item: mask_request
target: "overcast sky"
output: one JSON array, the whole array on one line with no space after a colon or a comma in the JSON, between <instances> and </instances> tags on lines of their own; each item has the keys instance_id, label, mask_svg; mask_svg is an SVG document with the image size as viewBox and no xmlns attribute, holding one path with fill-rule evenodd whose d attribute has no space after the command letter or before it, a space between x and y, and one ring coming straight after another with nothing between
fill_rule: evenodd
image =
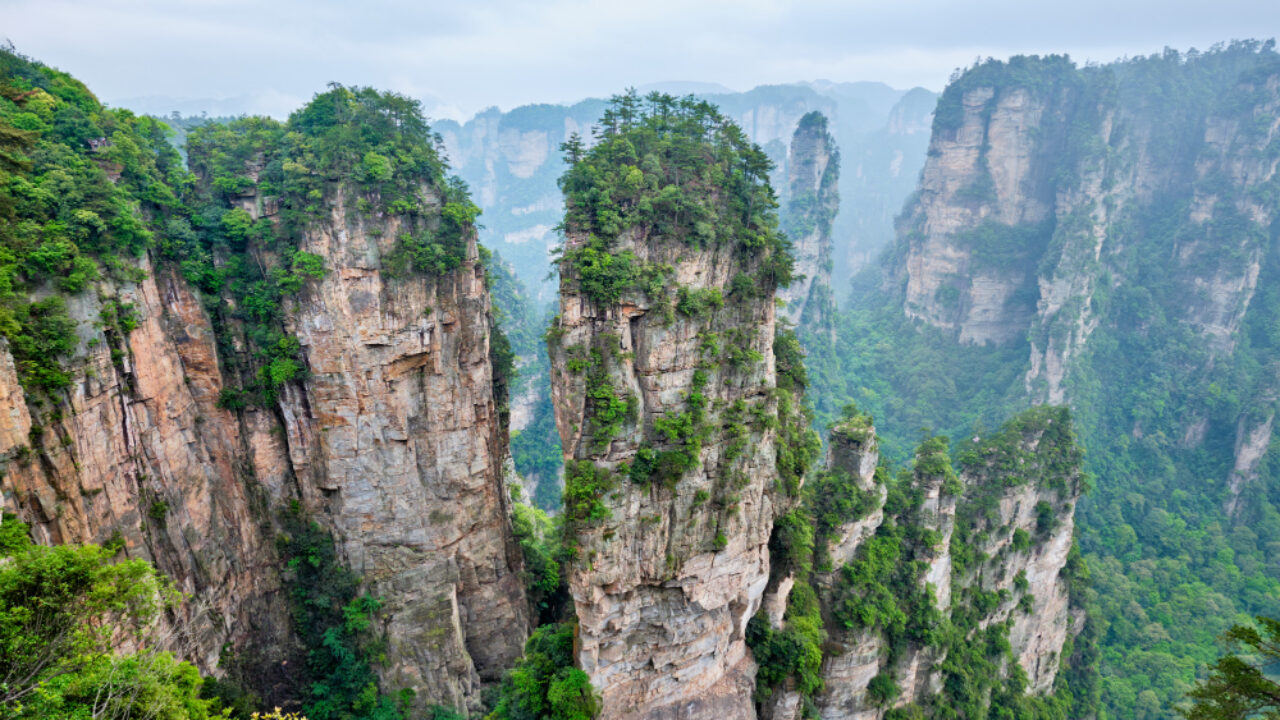
<instances>
[{"instance_id":1,"label":"overcast sky","mask_svg":"<svg viewBox=\"0 0 1280 720\"><path fill-rule=\"evenodd\" d=\"M155 112L222 108L285 115L330 81L392 89L423 99L433 116L462 118L493 104L505 109L531 102L561 102L611 94L627 86L677 80L715 82L737 90L796 80L879 80L901 88L919 85L940 90L953 69L981 56L1065 52L1078 60L1108 60L1172 47L1205 49L1217 41L1246 37L1267 38L1280 34L1280 1L1274 0L968 0L811 0L629 0L453 0L0 0L0 34L21 52L80 77L106 102Z\"/></svg>"}]
</instances>

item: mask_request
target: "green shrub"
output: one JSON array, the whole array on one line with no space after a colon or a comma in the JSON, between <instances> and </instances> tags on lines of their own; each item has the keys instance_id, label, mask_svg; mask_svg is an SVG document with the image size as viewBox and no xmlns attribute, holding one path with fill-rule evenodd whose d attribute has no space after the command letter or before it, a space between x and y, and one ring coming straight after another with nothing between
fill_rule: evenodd
<instances>
[{"instance_id":1,"label":"green shrub","mask_svg":"<svg viewBox=\"0 0 1280 720\"><path fill-rule=\"evenodd\" d=\"M196 668L155 647L154 622L175 597L151 565L141 560L115 560L118 549L87 545L42 546L29 542L28 527L8 513L0 517L0 667L5 674L0 686L0 705L9 719L26 720L59 717L162 717L171 720L207 720L218 716L211 701L200 698L201 678ZM114 645L125 637L138 649L128 654L115 654Z\"/></svg>"},{"instance_id":2,"label":"green shrub","mask_svg":"<svg viewBox=\"0 0 1280 720\"><path fill-rule=\"evenodd\" d=\"M897 698L901 691L891 674L882 672L871 679L867 687L867 694L870 701L877 707L885 707Z\"/></svg>"},{"instance_id":3,"label":"green shrub","mask_svg":"<svg viewBox=\"0 0 1280 720\"><path fill-rule=\"evenodd\" d=\"M504 674L494 710L487 716L488 720L532 720L543 718L554 720L590 720L601 712L600 702L584 672L574 666L574 639L576 624L572 622L544 625L536 629L526 643L524 655L511 670Z\"/></svg>"}]
</instances>

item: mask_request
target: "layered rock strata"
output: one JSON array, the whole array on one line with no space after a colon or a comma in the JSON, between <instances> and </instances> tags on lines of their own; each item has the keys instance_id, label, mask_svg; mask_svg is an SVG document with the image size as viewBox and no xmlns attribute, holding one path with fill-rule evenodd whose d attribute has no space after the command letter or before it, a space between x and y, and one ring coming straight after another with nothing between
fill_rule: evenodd
<instances>
[{"instance_id":1,"label":"layered rock strata","mask_svg":"<svg viewBox=\"0 0 1280 720\"><path fill-rule=\"evenodd\" d=\"M310 372L302 387L283 396L280 407L290 464L305 503L329 521L348 564L385 603L379 617L388 641L387 683L460 708L476 702L481 680L493 681L520 656L529 625L519 550L511 535L503 466L507 452L507 429L495 397L489 347L491 312L483 267L479 264L474 235L468 236L465 260L458 269L434 278L389 278L383 265L405 227L397 216L352 221L340 190L328 217L305 234L298 249L324 257L326 273L303 293L287 316L286 327L298 337Z\"/></svg>"},{"instance_id":2,"label":"layered rock strata","mask_svg":"<svg viewBox=\"0 0 1280 720\"><path fill-rule=\"evenodd\" d=\"M199 599L180 608L175 627L185 655L207 671L216 667L223 643L252 644L263 690L290 683L290 674L280 663L292 656L289 612L269 518L264 511L272 496L295 497L292 483L281 482L289 462L274 418L267 412L233 413L217 405L223 383L213 330L197 296L180 276L166 268L158 272L145 257L137 265L148 277L137 284L110 285L69 299L69 314L78 324L75 381L55 405L27 404L7 350L0 354L0 416L5 419L4 505L31 524L34 538L43 544L121 541L128 556L149 559L183 591ZM128 333L99 321L106 304L128 306L136 324ZM274 478L275 489L259 478Z\"/></svg>"},{"instance_id":3,"label":"layered rock strata","mask_svg":"<svg viewBox=\"0 0 1280 720\"><path fill-rule=\"evenodd\" d=\"M952 333L961 344L1030 343L1024 387L1033 401L1060 404L1080 400L1070 395L1071 374L1087 356L1097 327L1125 328L1133 321L1118 314L1110 298L1150 292L1175 332L1185 328L1200 343L1188 372L1205 375L1237 353L1261 282L1274 267L1273 237L1277 211L1280 81L1271 50L1241 46L1151 72L1205 78L1225 67L1240 68L1231 80L1193 94L1164 96L1142 72L1157 61L1078 69L1062 58L1023 58L976 68L949 87L941 102L918 194L904 210L890 277L905 289L902 299L905 314ZM1225 504L1234 515L1241 490L1251 485L1257 447L1266 447L1277 389L1273 368L1245 392L1254 399L1246 427L1238 429ZM1204 445L1206 412L1190 412L1179 432L1187 449ZM1139 440L1144 429L1136 422L1131 433Z\"/></svg>"}]
</instances>

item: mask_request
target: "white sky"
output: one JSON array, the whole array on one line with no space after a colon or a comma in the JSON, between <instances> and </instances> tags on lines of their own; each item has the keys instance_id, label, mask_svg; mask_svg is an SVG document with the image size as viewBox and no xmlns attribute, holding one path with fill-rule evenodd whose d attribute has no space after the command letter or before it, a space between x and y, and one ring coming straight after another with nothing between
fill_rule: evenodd
<instances>
[{"instance_id":1,"label":"white sky","mask_svg":"<svg viewBox=\"0 0 1280 720\"><path fill-rule=\"evenodd\" d=\"M392 89L424 99L433 116L462 118L492 104L506 109L529 102L560 102L615 93L627 86L674 80L717 82L741 91L762 84L810 80L878 80L903 88L919 85L941 90L952 70L978 57L1067 51L1074 59L1103 61L1172 47L1204 49L1223 39L1280 36L1280 0L1055 0L879 0L702 0L452 0L0 0L0 34L21 52L80 77L108 104L175 106L184 98L199 105L215 98L239 110L285 115L331 81Z\"/></svg>"}]
</instances>

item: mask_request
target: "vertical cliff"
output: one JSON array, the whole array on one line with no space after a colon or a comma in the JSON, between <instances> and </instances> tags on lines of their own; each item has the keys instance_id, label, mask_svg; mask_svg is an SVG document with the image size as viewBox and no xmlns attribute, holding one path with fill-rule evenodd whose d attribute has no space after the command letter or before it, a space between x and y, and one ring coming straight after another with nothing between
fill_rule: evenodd
<instances>
[{"instance_id":1,"label":"vertical cliff","mask_svg":"<svg viewBox=\"0 0 1280 720\"><path fill-rule=\"evenodd\" d=\"M1175 660L1208 652L1230 613L1275 614L1279 574L1275 428L1277 336L1272 329L1279 312L1277 235L1280 62L1272 42L1239 41L1200 51L1166 53L1080 68L1061 58L1021 58L984 62L956 76L939 101L920 192L907 205L879 287L867 290L841 332L841 357L854 358L844 393L876 414L889 455L900 456L919 426L929 424L955 436L985 434L977 426L1030 403L1068 404L1076 416L1098 490L1080 504L1080 544L1095 572L1101 611L1108 620L1101 703L1116 716L1169 717L1196 673ZM1168 564L1170 575L1149 576L1150 562ZM1203 611L1209 597L1221 611ZM1195 545L1200 555L1174 550Z\"/></svg>"},{"instance_id":2,"label":"vertical cliff","mask_svg":"<svg viewBox=\"0 0 1280 720\"><path fill-rule=\"evenodd\" d=\"M222 237L210 237L214 268L220 265L218 242L243 243L247 255L280 290L277 314L257 311L267 301L252 269L227 262L220 317L237 354L236 393L274 398L288 460L283 478L260 478L269 486L287 480L294 484L303 506L335 535L341 559L382 602L379 631L388 638L383 678L389 687L413 689L422 702L475 707L481 680L494 680L519 655L528 626L518 550L511 536L503 476L506 447L505 397L491 359L489 299L472 223L475 210L461 188L447 183L421 120L396 97L339 88L319 97L291 118L288 129L245 123L191 138L192 167L209 190L212 213L222 206Z\"/></svg>"},{"instance_id":3,"label":"vertical cliff","mask_svg":"<svg viewBox=\"0 0 1280 720\"><path fill-rule=\"evenodd\" d=\"M197 598L174 618L193 662L208 670L216 667L223 644L252 645L263 691L290 684L292 675L279 664L296 653L270 520L261 513L269 491L254 479L261 465L279 465L281 447L270 420L258 412L240 418L217 404L223 380L213 331L200 302L182 278L168 269L159 272L143 257L134 266L147 274L140 282L101 283L95 292L68 298L69 318L75 323L76 343L68 368L72 381L64 395L27 402L13 372L0 373L4 416L14 420L4 474L5 503L31 524L36 541L50 543L123 541L126 555L151 560L185 592ZM6 350L0 367L13 368Z\"/></svg>"},{"instance_id":4,"label":"vertical cliff","mask_svg":"<svg viewBox=\"0 0 1280 720\"><path fill-rule=\"evenodd\" d=\"M769 575L769 538L775 517L797 490L814 443L791 393L778 389L774 352L774 289L790 273L767 184L768 161L731 123L706 104L664 97L641 109L635 96L624 96L604 115L602 140L589 151L569 148L571 167L562 182L567 196L566 241L561 262L561 312L552 329L552 374L556 413L566 457L565 518L578 555L568 573L579 624L579 663L601 695L606 718L751 717L754 667L744 641L745 627L759 606Z\"/></svg>"},{"instance_id":5,"label":"vertical cliff","mask_svg":"<svg viewBox=\"0 0 1280 720\"><path fill-rule=\"evenodd\" d=\"M1053 216L1054 196L1050 174L1043 171L1045 159L1054 153L1053 133L1069 123L1056 104L1047 108L1047 99L1071 94L1074 69L1064 58L1057 62L1034 63L1039 83L1033 91L1021 86L996 89L976 79L964 86L953 84L940 104L918 194L899 222L903 228L906 314L956 333L961 343L1008 342L1024 335L1035 311L1035 271L1039 253L1053 228L1045 222Z\"/></svg>"},{"instance_id":6,"label":"vertical cliff","mask_svg":"<svg viewBox=\"0 0 1280 720\"><path fill-rule=\"evenodd\" d=\"M1071 561L1074 505L1081 491L1081 456L1065 409L1040 409L1015 418L990 437L966 440L958 449L959 475L953 471L945 440L936 437L921 444L911 469L892 479L876 469L875 431L866 416L854 415L833 427L828 473L811 502L816 509L814 577L827 634L821 667L822 685L809 702L823 720L882 717L891 708L915 707L929 716L945 706L977 718L999 703L1012 707L1047 701L1066 709L1073 702L1060 671L1084 620L1079 583L1072 578ZM1010 670L1016 662L1027 679ZM799 717L797 712L772 717Z\"/></svg>"},{"instance_id":7,"label":"vertical cliff","mask_svg":"<svg viewBox=\"0 0 1280 720\"><path fill-rule=\"evenodd\" d=\"M1266 52L1254 64L1216 55L1196 61L1183 74L1232 73L1213 65L1265 65L1239 73L1225 86L1189 89L1176 102L1141 84L1143 74L1156 74L1155 60L1080 71L1064 58L1021 58L977 67L949 86L940 104L919 193L902 218L899 275L905 282L905 313L955 333L960 343L1007 343L1027 338L1031 344L1027 389L1034 398L1058 404L1065 399L1064 381L1072 359L1080 355L1099 319L1100 300L1119 285L1142 284L1144 254L1133 254L1143 228L1151 231L1152 212L1171 213L1185 230L1163 240L1176 284L1197 301L1187 303L1178 319L1202 337L1212 355L1230 354L1256 286L1265 253L1260 239L1275 218L1269 188L1275 176L1275 161L1267 153L1275 135L1276 79L1265 67ZM1190 76L1187 84L1208 80Z\"/></svg>"},{"instance_id":8,"label":"vertical cliff","mask_svg":"<svg viewBox=\"0 0 1280 720\"><path fill-rule=\"evenodd\" d=\"M60 94L41 108L99 124L88 131L107 138L79 144L50 130L40 138L45 159L31 174L32 187L58 176L61 162L98 194L67 195L66 206L22 205L23 222L98 221L71 268L88 279L49 281L27 299L6 295L0 316L32 318L33 307L58 323L4 324L13 347L0 350L0 448L5 503L31 524L37 541L121 543L126 553L151 560L191 597L171 618L184 656L207 672L228 673L272 702L316 694L325 672L347 672L349 678L368 658L348 658L343 669L318 665L314 621L354 598L357 586L378 605L371 636L386 638L385 658L379 664L383 692L413 690L416 706L479 707L482 681L493 681L519 655L529 625L519 552L511 536L502 471L507 443L503 370L491 358L492 314L466 191L448 180L415 102L369 90L331 89L283 124L255 117L191 133L189 177L163 142L163 128L103 109L77 84L37 66L19 77ZM338 566L326 568L325 587L305 587L297 562L322 563L330 536L336 541ZM126 230L145 238L132 251L105 252ZM39 359L30 348L54 341L63 350ZM342 597L346 573L354 572L352 598ZM120 198L102 210L93 197Z\"/></svg>"},{"instance_id":9,"label":"vertical cliff","mask_svg":"<svg viewBox=\"0 0 1280 720\"><path fill-rule=\"evenodd\" d=\"M356 194L350 186L338 185L324 217L309 224L297 248L323 258L325 273L287 306L284 329L298 339L307 378L296 387L286 386L278 399L288 470L303 502L335 533L344 561L383 602L379 618L388 642L385 680L392 688L410 687L425 697L460 707L476 702L481 678L492 682L519 655L528 625L518 551L511 537L502 465L506 457L506 430L494 389L489 343L489 300L473 234L466 238L457 269L432 277L398 276L386 267L399 237L422 229L401 216L349 216L344 197ZM444 200L425 187L420 194L427 218L438 212Z\"/></svg>"},{"instance_id":10,"label":"vertical cliff","mask_svg":"<svg viewBox=\"0 0 1280 720\"><path fill-rule=\"evenodd\" d=\"M832 225L839 208L839 177L840 157L833 138L827 131L827 118L819 113L813 112L802 117L791 140L787 171L788 194L783 228L792 242L797 274L803 276L778 293L785 302L784 313L793 324L799 324L803 319L813 325L821 324L823 316L832 312L834 304L831 299Z\"/></svg>"}]
</instances>

